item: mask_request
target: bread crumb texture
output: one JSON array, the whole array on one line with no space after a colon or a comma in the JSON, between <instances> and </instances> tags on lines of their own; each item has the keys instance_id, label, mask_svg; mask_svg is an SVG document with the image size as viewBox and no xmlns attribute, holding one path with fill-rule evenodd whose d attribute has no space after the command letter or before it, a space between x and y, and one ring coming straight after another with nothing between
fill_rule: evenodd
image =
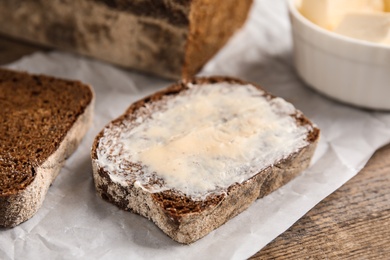
<instances>
[{"instance_id":1,"label":"bread crumb texture","mask_svg":"<svg viewBox=\"0 0 390 260\"><path fill-rule=\"evenodd\" d=\"M91 100L91 93L88 88L84 88L74 82L39 76L32 76L22 73L15 73L10 71L0 70L0 121L0 165L0 194L17 191L27 186L34 178L34 168L40 165L56 150L69 129Z\"/></svg>"}]
</instances>

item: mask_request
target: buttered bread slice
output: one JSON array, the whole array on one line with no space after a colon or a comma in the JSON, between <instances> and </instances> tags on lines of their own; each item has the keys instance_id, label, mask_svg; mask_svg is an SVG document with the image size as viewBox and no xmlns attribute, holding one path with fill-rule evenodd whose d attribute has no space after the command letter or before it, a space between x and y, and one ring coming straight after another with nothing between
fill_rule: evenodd
<instances>
[{"instance_id":1,"label":"buttered bread slice","mask_svg":"<svg viewBox=\"0 0 390 260\"><path fill-rule=\"evenodd\" d=\"M299 111L282 99L268 94L258 86L232 78L213 77L195 79L191 81L179 83L133 104L123 115L106 126L95 139L92 151L94 177L96 188L101 197L115 204L125 210L131 210L150 219L168 235L175 240L182 243L191 243L204 236L244 210L255 200L268 194L289 181L308 166L319 137L319 130Z\"/></svg>"}]
</instances>

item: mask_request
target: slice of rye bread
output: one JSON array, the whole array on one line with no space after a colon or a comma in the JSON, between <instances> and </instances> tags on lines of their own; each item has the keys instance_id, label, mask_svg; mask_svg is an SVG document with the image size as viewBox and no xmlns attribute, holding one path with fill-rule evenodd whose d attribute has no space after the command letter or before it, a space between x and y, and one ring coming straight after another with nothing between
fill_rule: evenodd
<instances>
[{"instance_id":1,"label":"slice of rye bread","mask_svg":"<svg viewBox=\"0 0 390 260\"><path fill-rule=\"evenodd\" d=\"M0 32L5 35L48 46L72 51L97 58L126 67L165 77L177 79L194 76L210 58L214 56L217 52L242 25L245 21L253 0L132 0L99 0L67 1L26 0L22 1L0 1Z\"/></svg>"},{"instance_id":2,"label":"slice of rye bread","mask_svg":"<svg viewBox=\"0 0 390 260\"><path fill-rule=\"evenodd\" d=\"M41 206L49 187L58 174L65 161L76 149L89 127L92 121L94 95L90 87L77 81L64 80L42 75L32 75L22 72L0 69L0 187L0 227L13 227L31 218Z\"/></svg>"},{"instance_id":3,"label":"slice of rye bread","mask_svg":"<svg viewBox=\"0 0 390 260\"><path fill-rule=\"evenodd\" d=\"M119 133L110 134L112 129L129 130L149 121L154 114L164 111L164 104L195 88L200 88L208 84L214 88L214 84L226 83L239 86L250 84L237 79L222 77L213 77L209 78L199 78L188 81L183 81L132 104L124 114L106 126L97 136L93 145L91 154L93 165L93 173L96 189L102 198L125 210L133 211L151 220L169 236L176 241L187 244L192 243L210 232L249 207L256 199L264 197L288 182L308 166L318 141L320 132L302 113L286 102L293 110L284 116L289 118L298 128L303 127L307 129L303 137L305 145L281 158L259 168L255 168L252 176L239 182L235 182L221 191L209 194L201 199L194 198L174 188L153 192L149 188L155 185L164 185L164 181L155 176L150 178L148 183L141 185L134 177L137 171L140 176L148 169L139 161L133 161L122 163L111 159L122 153L120 146L118 150L109 150L106 145L112 143ZM108 167L108 159L129 170L123 174L127 180L123 182L119 179L114 167ZM269 102L281 100L264 91L258 86L251 84L259 94ZM99 155L105 152L109 152L109 156L99 163ZM169 162L162 160L162 164ZM232 99L238 98L232 95ZM107 137L106 141L101 141Z\"/></svg>"}]
</instances>

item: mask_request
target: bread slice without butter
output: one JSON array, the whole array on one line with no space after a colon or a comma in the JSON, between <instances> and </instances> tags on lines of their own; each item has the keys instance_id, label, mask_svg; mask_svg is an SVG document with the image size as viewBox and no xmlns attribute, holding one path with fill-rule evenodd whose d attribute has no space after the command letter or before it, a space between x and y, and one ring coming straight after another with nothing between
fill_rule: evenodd
<instances>
[{"instance_id":1,"label":"bread slice without butter","mask_svg":"<svg viewBox=\"0 0 390 260\"><path fill-rule=\"evenodd\" d=\"M13 227L31 218L41 206L50 185L55 179L66 159L74 152L92 121L94 95L90 87L79 82L58 79L41 75L32 75L22 72L0 69L0 187L0 227Z\"/></svg>"},{"instance_id":2,"label":"bread slice without butter","mask_svg":"<svg viewBox=\"0 0 390 260\"><path fill-rule=\"evenodd\" d=\"M269 94L258 86L237 79L221 77L210 77L181 82L132 104L124 114L106 126L97 136L92 147L93 172L96 188L101 197L125 210L130 210L150 219L169 236L180 243L192 243L210 232L249 207L251 203L275 190L289 181L308 166L319 137L319 130L299 111L282 99Z\"/></svg>"}]
</instances>

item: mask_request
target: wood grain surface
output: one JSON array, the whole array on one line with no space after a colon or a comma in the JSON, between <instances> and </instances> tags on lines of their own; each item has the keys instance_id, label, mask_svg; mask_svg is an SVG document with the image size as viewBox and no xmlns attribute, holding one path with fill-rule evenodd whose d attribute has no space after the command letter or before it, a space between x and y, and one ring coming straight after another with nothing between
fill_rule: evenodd
<instances>
[{"instance_id":1,"label":"wood grain surface","mask_svg":"<svg viewBox=\"0 0 390 260\"><path fill-rule=\"evenodd\" d=\"M390 259L390 144L375 153L365 168L356 176L320 203L299 220L289 229L252 257L251 259ZM39 47L25 43L21 43L0 36L0 64L10 63L23 56L43 49Z\"/></svg>"},{"instance_id":2,"label":"wood grain surface","mask_svg":"<svg viewBox=\"0 0 390 260\"><path fill-rule=\"evenodd\" d=\"M366 166L361 172L320 203L299 220L289 229L278 237L250 259L390 259L390 144L375 153Z\"/></svg>"}]
</instances>

